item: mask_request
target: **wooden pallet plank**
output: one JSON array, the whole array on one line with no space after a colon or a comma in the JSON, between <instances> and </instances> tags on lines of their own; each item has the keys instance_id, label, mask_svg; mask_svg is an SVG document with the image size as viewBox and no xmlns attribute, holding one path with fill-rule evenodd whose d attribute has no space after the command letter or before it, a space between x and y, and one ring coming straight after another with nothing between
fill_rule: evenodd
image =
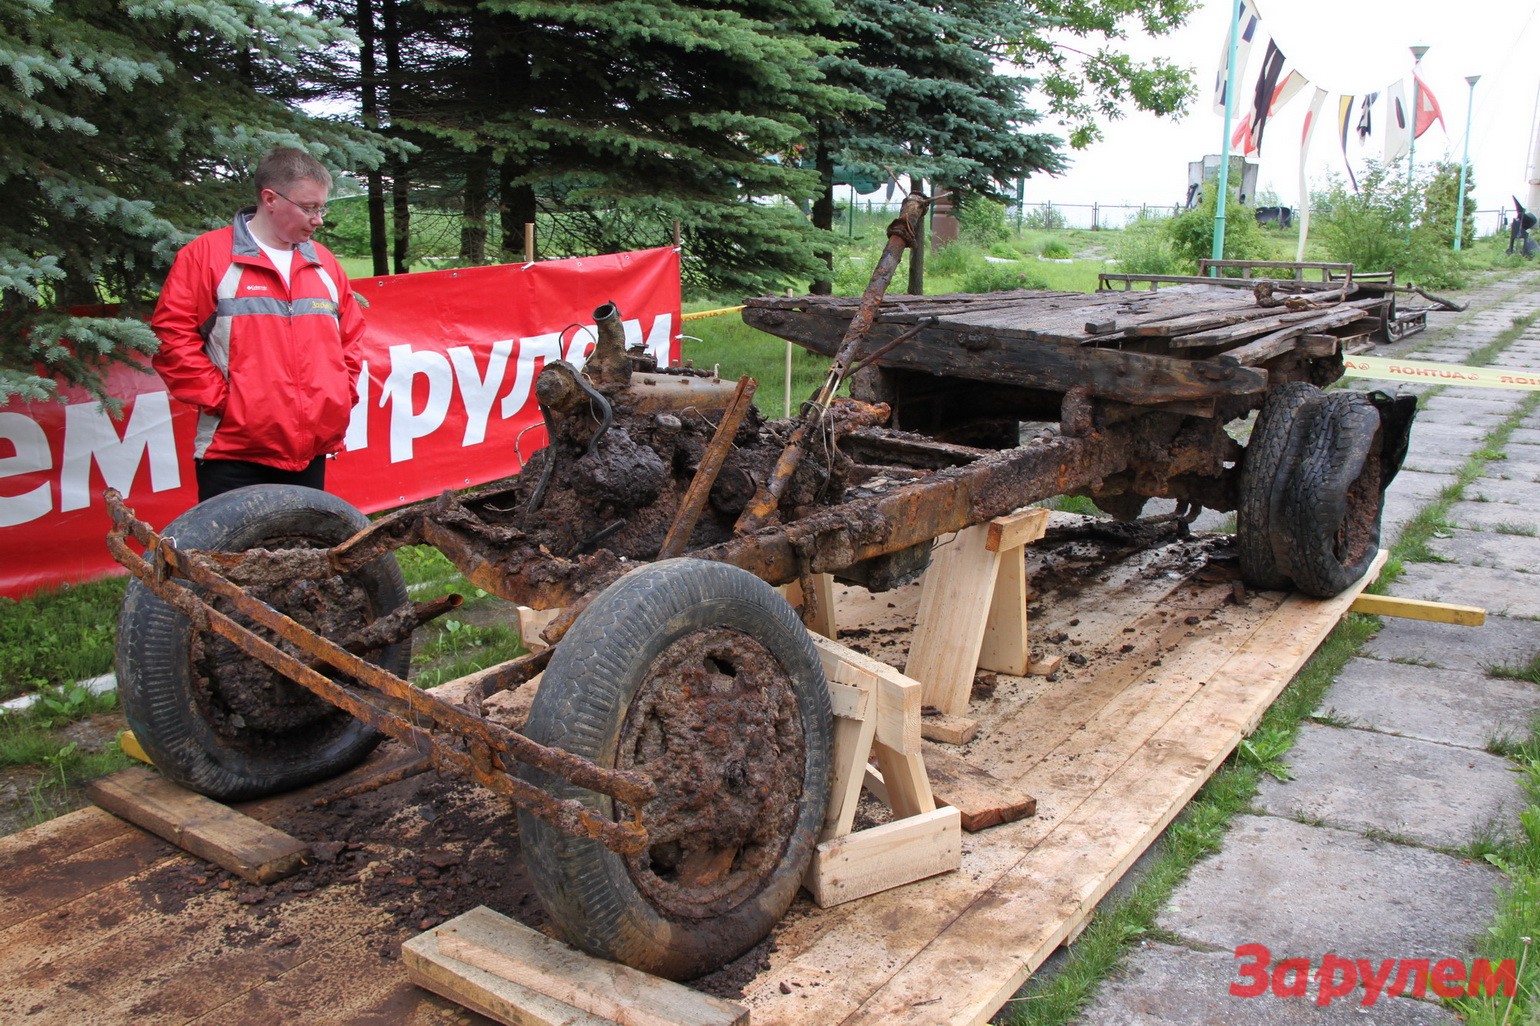
<instances>
[{"instance_id":1,"label":"wooden pallet plank","mask_svg":"<svg viewBox=\"0 0 1540 1026\"><path fill-rule=\"evenodd\" d=\"M132 767L91 782L85 790L97 805L253 883L271 883L297 871L311 852L310 845L226 806L174 784L146 767Z\"/></svg>"},{"instance_id":2,"label":"wooden pallet plank","mask_svg":"<svg viewBox=\"0 0 1540 1026\"><path fill-rule=\"evenodd\" d=\"M926 745L923 753L933 792L937 801L959 810L963 830L972 833L1005 823L1017 821L1034 815L1037 807L1036 799L950 751L935 745Z\"/></svg>"},{"instance_id":3,"label":"wooden pallet plank","mask_svg":"<svg viewBox=\"0 0 1540 1026\"><path fill-rule=\"evenodd\" d=\"M439 953L513 982L585 1012L612 1020L620 1026L734 1026L748 1023L748 1010L742 1005L706 995L679 984L615 963L594 958L481 905L433 930Z\"/></svg>"},{"instance_id":4,"label":"wooden pallet plank","mask_svg":"<svg viewBox=\"0 0 1540 1026\"><path fill-rule=\"evenodd\" d=\"M956 871L961 864L961 816L957 808L943 807L821 843L816 850L805 883L817 904L826 908L936 875Z\"/></svg>"}]
</instances>

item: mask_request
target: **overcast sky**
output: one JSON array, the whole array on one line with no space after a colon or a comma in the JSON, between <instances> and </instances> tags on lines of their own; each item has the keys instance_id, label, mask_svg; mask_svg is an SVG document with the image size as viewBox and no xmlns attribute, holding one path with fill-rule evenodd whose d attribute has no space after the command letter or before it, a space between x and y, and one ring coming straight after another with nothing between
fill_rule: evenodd
<instances>
[{"instance_id":1,"label":"overcast sky","mask_svg":"<svg viewBox=\"0 0 1540 1026\"><path fill-rule=\"evenodd\" d=\"M1380 91L1399 78L1406 79L1409 106L1413 43L1431 46L1422 63L1422 77L1442 108L1447 131L1436 123L1416 142L1416 161L1460 158L1467 118L1468 75L1479 74L1470 133L1470 156L1478 206L1483 210L1511 204L1510 194L1525 200L1540 66L1540 3L1523 0L1257 0L1263 30L1274 36L1292 68L1330 93L1310 149L1309 174L1314 188L1324 185L1328 172L1344 173L1343 157L1335 131L1336 96ZM1126 47L1140 58L1162 53L1195 69L1200 95L1180 121L1133 114L1103 126L1105 141L1071 154L1072 168L1060 177L1041 176L1028 180L1026 202L1172 204L1186 195L1187 162L1220 150L1223 118L1213 113L1211 91L1231 16L1230 0L1208 0L1177 33L1157 40L1131 36ZM1313 89L1306 87L1267 124L1258 179L1259 192L1274 191L1283 205L1298 206L1299 139ZM1266 42L1258 42L1237 85L1237 94L1249 99ZM1383 138L1372 139L1367 155L1383 157ZM1349 152L1361 155L1355 140Z\"/></svg>"}]
</instances>

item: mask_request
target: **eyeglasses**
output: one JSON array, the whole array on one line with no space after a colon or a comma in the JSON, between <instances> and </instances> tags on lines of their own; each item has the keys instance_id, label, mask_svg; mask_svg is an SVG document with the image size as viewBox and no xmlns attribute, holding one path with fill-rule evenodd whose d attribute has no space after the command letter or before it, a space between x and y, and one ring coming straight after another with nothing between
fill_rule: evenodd
<instances>
[{"instance_id":1,"label":"eyeglasses","mask_svg":"<svg viewBox=\"0 0 1540 1026\"><path fill-rule=\"evenodd\" d=\"M296 202L277 190L272 188L273 192L297 208L309 218L324 218L328 209L328 204L317 205L307 205Z\"/></svg>"}]
</instances>

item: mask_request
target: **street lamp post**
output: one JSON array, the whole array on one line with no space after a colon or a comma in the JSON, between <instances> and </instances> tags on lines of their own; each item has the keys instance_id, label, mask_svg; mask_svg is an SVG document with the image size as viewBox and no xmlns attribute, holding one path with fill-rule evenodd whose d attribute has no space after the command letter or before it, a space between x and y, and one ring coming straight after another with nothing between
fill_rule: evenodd
<instances>
[{"instance_id":1,"label":"street lamp post","mask_svg":"<svg viewBox=\"0 0 1540 1026\"><path fill-rule=\"evenodd\" d=\"M1467 119L1465 127L1462 160L1456 199L1456 216L1453 245L1454 251L1458 252L1462 249L1463 231L1463 218L1465 203L1465 191L1468 162L1469 139L1473 108L1474 88L1481 75L1471 75L1465 77L1469 86Z\"/></svg>"},{"instance_id":2,"label":"street lamp post","mask_svg":"<svg viewBox=\"0 0 1540 1026\"><path fill-rule=\"evenodd\" d=\"M1431 47L1426 45L1414 45L1409 48L1414 58L1414 80L1407 179L1409 190L1413 184L1413 167L1415 159L1415 144L1417 133L1417 124L1420 114L1420 81L1416 72L1422 58Z\"/></svg>"}]
</instances>

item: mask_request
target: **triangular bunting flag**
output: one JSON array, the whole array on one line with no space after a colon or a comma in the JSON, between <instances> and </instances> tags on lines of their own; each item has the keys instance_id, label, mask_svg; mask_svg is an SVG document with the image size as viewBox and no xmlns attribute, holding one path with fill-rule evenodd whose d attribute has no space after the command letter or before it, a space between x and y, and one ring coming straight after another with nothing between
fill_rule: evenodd
<instances>
[{"instance_id":1,"label":"triangular bunting flag","mask_svg":"<svg viewBox=\"0 0 1540 1026\"><path fill-rule=\"evenodd\" d=\"M1239 22L1240 29L1239 38L1235 45L1235 76L1238 82L1244 73L1248 62L1250 49L1259 27L1259 17L1253 0L1242 0ZM1224 114L1228 74L1228 65L1231 49L1231 38L1227 30L1214 89L1214 110L1216 114Z\"/></svg>"},{"instance_id":2,"label":"triangular bunting flag","mask_svg":"<svg viewBox=\"0 0 1540 1026\"><path fill-rule=\"evenodd\" d=\"M1410 153L1411 133L1410 120L1404 93L1404 84L1398 80L1386 89L1387 99L1386 121L1387 125L1384 153L1386 163L1393 163L1406 156Z\"/></svg>"},{"instance_id":3,"label":"triangular bunting flag","mask_svg":"<svg viewBox=\"0 0 1540 1026\"><path fill-rule=\"evenodd\" d=\"M1434 95L1424 82L1414 73L1416 87L1418 107L1415 120L1415 137L1420 138L1436 119L1447 133L1447 127L1444 123L1439 105Z\"/></svg>"}]
</instances>

